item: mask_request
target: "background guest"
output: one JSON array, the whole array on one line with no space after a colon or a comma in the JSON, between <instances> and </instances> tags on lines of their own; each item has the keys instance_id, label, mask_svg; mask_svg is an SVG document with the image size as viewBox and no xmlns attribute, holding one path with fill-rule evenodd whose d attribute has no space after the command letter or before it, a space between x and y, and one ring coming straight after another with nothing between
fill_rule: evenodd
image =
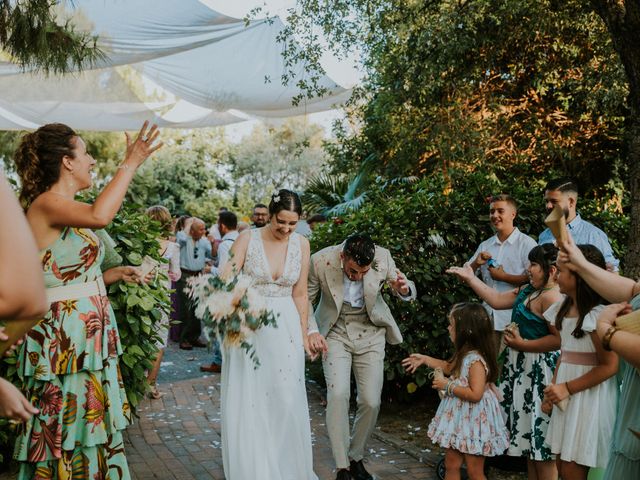
<instances>
[{"instance_id":1,"label":"background guest","mask_svg":"<svg viewBox=\"0 0 640 480\"><path fill-rule=\"evenodd\" d=\"M178 244L167 239L173 231L172 218L168 209L164 206L156 205L147 209L147 214L153 219L160 223L164 235L158 239L160 246L160 254L168 263L162 264L161 268L168 277L164 280L166 288L170 290L172 282L176 282L181 278L180 259L180 248ZM168 339L169 321L169 315L163 312L159 327L158 335L161 339L158 344L158 352L152 368L147 378L151 388L150 397L157 400L161 395L157 388L156 382L162 360Z\"/></svg>"},{"instance_id":2,"label":"background guest","mask_svg":"<svg viewBox=\"0 0 640 480\"><path fill-rule=\"evenodd\" d=\"M176 240L180 247L180 260L181 276L176 285L179 301L181 327L180 340L180 349L190 350L194 347L203 348L207 345L199 340L201 333L201 324L199 319L195 316L193 303L185 291L188 278L205 272L206 263L207 259L212 260L212 245L205 235L206 230L204 221L194 216L186 221L184 229L176 233Z\"/></svg>"},{"instance_id":3,"label":"background guest","mask_svg":"<svg viewBox=\"0 0 640 480\"><path fill-rule=\"evenodd\" d=\"M578 191L577 182L567 176L549 181L545 188L544 199L547 213L551 212L556 204L561 207L565 216L568 229L576 244L589 244L595 246L603 253L608 270L617 272L619 268L619 260L615 258L610 242L605 232L583 219L577 211ZM555 238L548 227L539 236L538 244L553 243Z\"/></svg>"},{"instance_id":4,"label":"background guest","mask_svg":"<svg viewBox=\"0 0 640 480\"><path fill-rule=\"evenodd\" d=\"M267 205L260 203L254 205L251 219L253 228L259 228L264 227L268 223L269 215L269 211Z\"/></svg>"}]
</instances>

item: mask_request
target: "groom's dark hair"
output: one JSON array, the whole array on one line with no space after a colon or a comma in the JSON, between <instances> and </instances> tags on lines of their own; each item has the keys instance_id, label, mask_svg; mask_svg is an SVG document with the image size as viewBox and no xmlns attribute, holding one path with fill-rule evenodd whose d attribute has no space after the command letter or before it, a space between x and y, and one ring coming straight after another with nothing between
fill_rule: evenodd
<instances>
[{"instance_id":1,"label":"groom's dark hair","mask_svg":"<svg viewBox=\"0 0 640 480\"><path fill-rule=\"evenodd\" d=\"M375 254L375 245L372 239L368 235L361 233L356 233L347 238L344 245L343 252L345 256L353 260L361 267L368 266L373 262Z\"/></svg>"}]
</instances>

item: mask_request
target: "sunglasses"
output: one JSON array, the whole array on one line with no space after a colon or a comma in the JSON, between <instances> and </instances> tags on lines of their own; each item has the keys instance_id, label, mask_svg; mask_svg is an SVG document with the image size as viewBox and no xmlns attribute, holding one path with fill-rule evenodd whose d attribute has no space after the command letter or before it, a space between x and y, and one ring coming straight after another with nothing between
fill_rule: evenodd
<instances>
[{"instance_id":1,"label":"sunglasses","mask_svg":"<svg viewBox=\"0 0 640 480\"><path fill-rule=\"evenodd\" d=\"M199 254L199 251L197 246L195 247L194 248L194 258L198 258Z\"/></svg>"}]
</instances>

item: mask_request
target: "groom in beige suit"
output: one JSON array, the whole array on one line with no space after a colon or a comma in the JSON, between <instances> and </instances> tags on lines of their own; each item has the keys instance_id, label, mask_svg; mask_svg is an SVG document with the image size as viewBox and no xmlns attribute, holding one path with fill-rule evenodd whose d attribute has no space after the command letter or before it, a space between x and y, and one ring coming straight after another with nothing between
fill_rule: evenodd
<instances>
[{"instance_id":1,"label":"groom in beige suit","mask_svg":"<svg viewBox=\"0 0 640 480\"><path fill-rule=\"evenodd\" d=\"M308 334L310 347L316 353L325 352L323 366L327 387L327 426L335 462L338 470L336 480L372 480L371 476L365 469L362 462L365 445L375 426L379 410L384 376L385 343L398 344L402 342L402 335L380 291L386 282L394 294L407 302L416 298L415 286L397 269L389 251L375 245L367 235L353 234L341 245L328 247L314 254L311 258L308 285L309 298L312 303L320 296L318 307L310 317ZM357 383L357 411L350 439L348 412L352 369Z\"/></svg>"}]
</instances>

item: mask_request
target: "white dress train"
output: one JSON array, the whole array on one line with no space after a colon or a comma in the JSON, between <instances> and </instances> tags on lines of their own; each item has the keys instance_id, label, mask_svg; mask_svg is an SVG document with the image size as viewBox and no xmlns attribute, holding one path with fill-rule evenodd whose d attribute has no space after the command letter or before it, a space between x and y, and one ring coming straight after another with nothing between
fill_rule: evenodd
<instances>
[{"instance_id":1,"label":"white dress train","mask_svg":"<svg viewBox=\"0 0 640 480\"><path fill-rule=\"evenodd\" d=\"M300 235L293 233L289 239L283 275L274 281L271 276L259 228L252 232L242 272L254 278L254 287L264 296L267 306L277 317L277 327L262 328L250 337L261 365L256 370L252 361L241 348L223 348L221 401L222 423L222 451L226 480L317 480L313 467L310 422L305 383L304 356L299 315L292 298L292 288L300 276L301 264Z\"/></svg>"}]
</instances>

